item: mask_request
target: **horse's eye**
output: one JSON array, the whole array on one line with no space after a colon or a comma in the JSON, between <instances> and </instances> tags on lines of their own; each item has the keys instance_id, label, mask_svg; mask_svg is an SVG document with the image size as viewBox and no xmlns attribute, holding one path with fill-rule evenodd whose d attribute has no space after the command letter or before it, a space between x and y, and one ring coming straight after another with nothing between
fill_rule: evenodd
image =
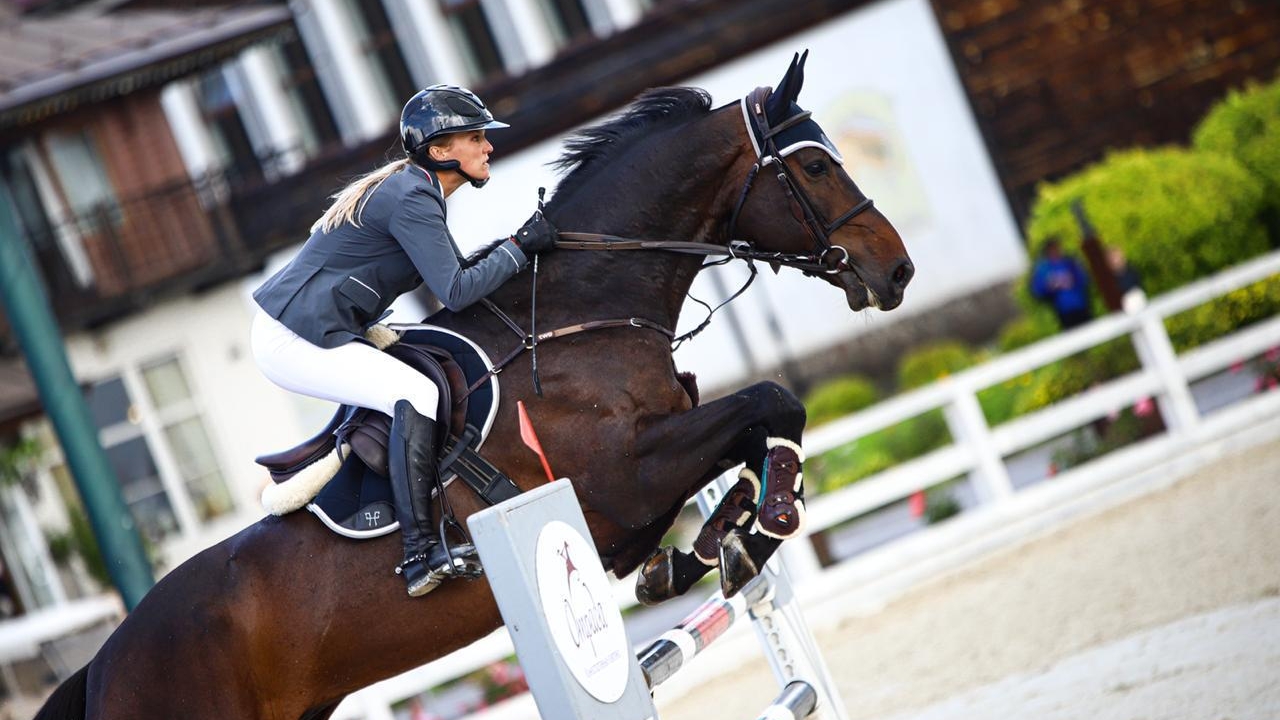
<instances>
[{"instance_id":1,"label":"horse's eye","mask_svg":"<svg viewBox=\"0 0 1280 720\"><path fill-rule=\"evenodd\" d=\"M804 169L809 176L818 177L827 173L827 164L823 161L814 161L804 166Z\"/></svg>"}]
</instances>

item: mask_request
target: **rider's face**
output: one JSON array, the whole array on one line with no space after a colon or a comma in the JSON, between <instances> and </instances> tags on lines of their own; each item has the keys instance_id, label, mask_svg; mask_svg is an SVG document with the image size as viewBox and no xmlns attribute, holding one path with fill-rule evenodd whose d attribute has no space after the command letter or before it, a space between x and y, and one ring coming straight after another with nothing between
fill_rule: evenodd
<instances>
[{"instance_id":1,"label":"rider's face","mask_svg":"<svg viewBox=\"0 0 1280 720\"><path fill-rule=\"evenodd\" d=\"M457 160L465 173L472 178L479 180L487 179L490 175L489 162L489 157L494 147L486 139L484 130L475 130L451 134L449 144L442 147L439 160Z\"/></svg>"}]
</instances>

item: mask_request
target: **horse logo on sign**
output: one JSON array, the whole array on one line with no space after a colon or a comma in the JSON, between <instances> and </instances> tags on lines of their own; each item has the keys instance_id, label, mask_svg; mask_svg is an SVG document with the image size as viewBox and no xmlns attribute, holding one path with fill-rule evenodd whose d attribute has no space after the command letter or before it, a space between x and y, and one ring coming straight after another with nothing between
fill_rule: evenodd
<instances>
[{"instance_id":1,"label":"horse logo on sign","mask_svg":"<svg viewBox=\"0 0 1280 720\"><path fill-rule=\"evenodd\" d=\"M571 526L561 521L550 521L539 533L535 555L535 563L539 594L550 633L565 664L581 686L599 701L609 703L617 701L625 691L631 652L623 624L621 613L613 599L610 585L592 546Z\"/></svg>"}]
</instances>

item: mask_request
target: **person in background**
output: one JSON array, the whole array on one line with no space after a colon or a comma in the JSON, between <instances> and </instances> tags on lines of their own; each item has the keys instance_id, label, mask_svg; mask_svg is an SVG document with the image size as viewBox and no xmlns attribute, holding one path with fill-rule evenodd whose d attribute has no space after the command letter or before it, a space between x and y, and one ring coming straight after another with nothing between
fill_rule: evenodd
<instances>
[{"instance_id":1,"label":"person in background","mask_svg":"<svg viewBox=\"0 0 1280 720\"><path fill-rule=\"evenodd\" d=\"M1123 250L1117 247L1110 247L1107 252L1107 264L1115 279L1122 298L1123 307L1127 312L1131 312L1145 304L1145 297L1140 274L1128 262Z\"/></svg>"},{"instance_id":2,"label":"person in background","mask_svg":"<svg viewBox=\"0 0 1280 720\"><path fill-rule=\"evenodd\" d=\"M1089 278L1080 264L1074 259L1063 254L1060 243L1056 238L1051 238L1045 244L1034 266L1030 286L1031 294L1037 299L1049 304L1055 313L1063 330L1070 329L1088 322L1093 317L1089 302Z\"/></svg>"}]
</instances>

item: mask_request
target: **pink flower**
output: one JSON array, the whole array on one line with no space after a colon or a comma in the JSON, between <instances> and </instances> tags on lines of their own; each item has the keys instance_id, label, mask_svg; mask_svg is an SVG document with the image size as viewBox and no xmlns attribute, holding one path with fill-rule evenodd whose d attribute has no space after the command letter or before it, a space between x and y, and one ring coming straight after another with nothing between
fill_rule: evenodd
<instances>
[{"instance_id":1,"label":"pink flower","mask_svg":"<svg viewBox=\"0 0 1280 720\"><path fill-rule=\"evenodd\" d=\"M1150 415L1156 410L1154 401L1149 397L1143 397L1134 406L1134 414L1140 417L1145 417Z\"/></svg>"},{"instance_id":2,"label":"pink flower","mask_svg":"<svg viewBox=\"0 0 1280 720\"><path fill-rule=\"evenodd\" d=\"M1276 363L1274 362L1280 361L1280 345L1267 350L1264 354L1264 358L1269 362Z\"/></svg>"},{"instance_id":3,"label":"pink flower","mask_svg":"<svg viewBox=\"0 0 1280 720\"><path fill-rule=\"evenodd\" d=\"M1245 366L1245 361L1239 360L1230 365L1230 372L1234 373L1238 373L1244 370Z\"/></svg>"}]
</instances>

